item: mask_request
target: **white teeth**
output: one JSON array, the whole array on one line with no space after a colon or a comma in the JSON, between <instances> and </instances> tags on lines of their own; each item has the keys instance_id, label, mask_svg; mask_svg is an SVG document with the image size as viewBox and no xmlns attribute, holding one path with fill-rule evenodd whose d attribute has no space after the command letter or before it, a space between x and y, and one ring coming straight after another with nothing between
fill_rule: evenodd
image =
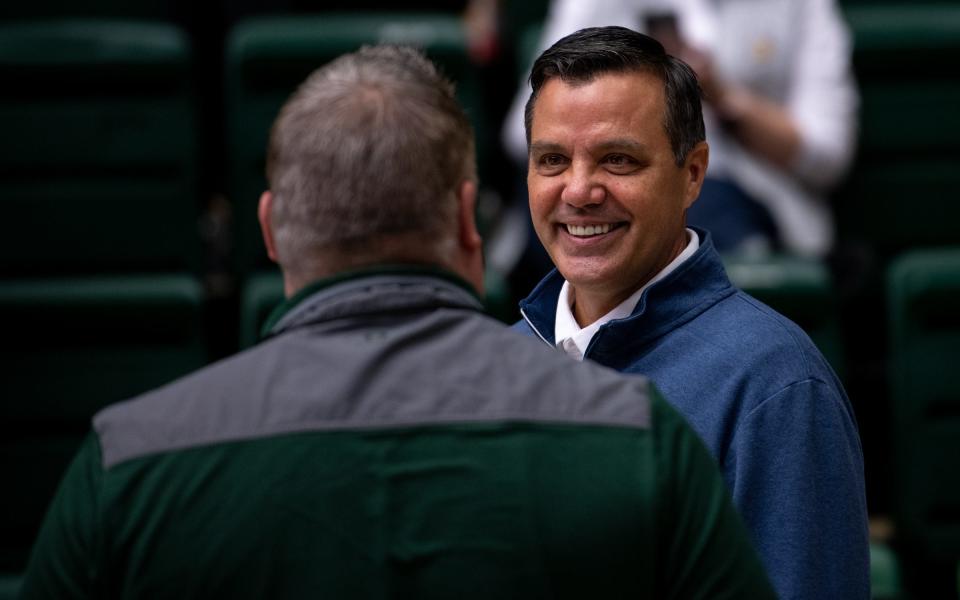
<instances>
[{"instance_id":1,"label":"white teeth","mask_svg":"<svg viewBox=\"0 0 960 600\"><path fill-rule=\"evenodd\" d=\"M581 226L577 225L568 225L566 227L568 232L572 235L580 237L583 237L595 235L605 234L609 232L611 228L611 224Z\"/></svg>"}]
</instances>

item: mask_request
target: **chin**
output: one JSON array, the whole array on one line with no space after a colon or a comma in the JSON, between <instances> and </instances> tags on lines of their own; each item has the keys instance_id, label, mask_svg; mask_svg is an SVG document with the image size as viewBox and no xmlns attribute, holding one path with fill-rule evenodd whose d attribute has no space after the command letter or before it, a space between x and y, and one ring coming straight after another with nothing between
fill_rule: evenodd
<instances>
[{"instance_id":1,"label":"chin","mask_svg":"<svg viewBox=\"0 0 960 600\"><path fill-rule=\"evenodd\" d=\"M609 283L611 277L603 269L599 269L595 267L579 266L573 267L568 266L558 269L563 276L573 287L591 288L601 287Z\"/></svg>"}]
</instances>

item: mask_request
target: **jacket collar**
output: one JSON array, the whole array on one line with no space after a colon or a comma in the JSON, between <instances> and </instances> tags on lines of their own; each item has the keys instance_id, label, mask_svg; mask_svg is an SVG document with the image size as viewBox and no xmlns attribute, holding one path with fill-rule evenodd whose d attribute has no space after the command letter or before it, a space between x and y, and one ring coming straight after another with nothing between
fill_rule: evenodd
<instances>
[{"instance_id":1,"label":"jacket collar","mask_svg":"<svg viewBox=\"0 0 960 600\"><path fill-rule=\"evenodd\" d=\"M585 356L611 366L632 354L632 349L642 346L689 321L720 300L735 293L708 232L692 227L702 241L697 251L665 278L651 286L642 294L635 308L629 317L612 321L600 327L587 349ZM554 334L556 306L564 279L555 268L535 288L527 298L520 302L521 313L540 338L555 346Z\"/></svg>"},{"instance_id":2,"label":"jacket collar","mask_svg":"<svg viewBox=\"0 0 960 600\"><path fill-rule=\"evenodd\" d=\"M277 307L266 320L260 336L266 338L300 326L321 321L387 312L448 307L483 311L483 304L469 284L457 276L441 268L410 265L382 265L374 268L352 271L316 281L304 287Z\"/></svg>"}]
</instances>

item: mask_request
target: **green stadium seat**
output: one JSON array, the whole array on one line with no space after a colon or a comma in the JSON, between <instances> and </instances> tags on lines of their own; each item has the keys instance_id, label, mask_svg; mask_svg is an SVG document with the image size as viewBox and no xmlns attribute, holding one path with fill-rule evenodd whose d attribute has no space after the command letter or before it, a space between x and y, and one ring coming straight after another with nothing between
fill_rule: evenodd
<instances>
[{"instance_id":1,"label":"green stadium seat","mask_svg":"<svg viewBox=\"0 0 960 600\"><path fill-rule=\"evenodd\" d=\"M204 365L208 360L202 328L203 290L191 275L94 277L90 278L0 281L0 310L6 323L0 354L5 373L0 383L0 459L4 465L4 493L0 495L0 572L17 572L25 566L26 556L49 500L69 459L90 427L89 417L103 406L141 393Z\"/></svg>"},{"instance_id":2,"label":"green stadium seat","mask_svg":"<svg viewBox=\"0 0 960 600\"><path fill-rule=\"evenodd\" d=\"M240 336L239 345L241 349L246 349L256 344L259 340L262 327L273 310L284 301L282 274L276 270L255 273L248 277L241 293L240 310Z\"/></svg>"},{"instance_id":3,"label":"green stadium seat","mask_svg":"<svg viewBox=\"0 0 960 600\"><path fill-rule=\"evenodd\" d=\"M7 142L0 145L0 185L5 191L1 206L11 225L0 240L0 271L12 275L62 274L124 269L175 270L193 267L199 262L198 210L196 176L196 128L190 79L191 49L185 34L175 26L152 22L68 19L0 23L0 127Z\"/></svg>"},{"instance_id":4,"label":"green stadium seat","mask_svg":"<svg viewBox=\"0 0 960 600\"><path fill-rule=\"evenodd\" d=\"M358 49L362 45L382 42L413 45L423 49L457 85L458 97L465 106L478 135L478 159L482 178L485 167L484 157L493 139L485 116L477 74L467 55L465 36L459 18L448 14L390 13L323 13L291 17L266 17L247 20L234 28L228 37L226 63L226 93L229 148L229 194L234 208L237 265L241 275L268 265L256 220L256 203L265 186L264 160L270 127L284 101L311 72L339 55Z\"/></svg>"},{"instance_id":5,"label":"green stadium seat","mask_svg":"<svg viewBox=\"0 0 960 600\"><path fill-rule=\"evenodd\" d=\"M168 19L177 12L179 0L140 0L133 2L126 0L85 0L81 2L74 0L38 0L24 1L0 2L0 19L36 20L43 19L60 19L65 17L106 18Z\"/></svg>"},{"instance_id":6,"label":"green stadium seat","mask_svg":"<svg viewBox=\"0 0 960 600\"><path fill-rule=\"evenodd\" d=\"M960 250L960 246L950 249L917 251L898 257L888 270L889 327L891 339L891 369L894 488L894 514L898 536L907 548L933 560L954 562L960 557L960 399L960 317L956 307L960 296Z\"/></svg>"},{"instance_id":7,"label":"green stadium seat","mask_svg":"<svg viewBox=\"0 0 960 600\"><path fill-rule=\"evenodd\" d=\"M550 2L549 0L529 0L524 2L509 2L503 3L502 12L503 10L502 20L504 27L503 35L511 36L515 41L522 36L525 37L532 28L540 29L548 14Z\"/></svg>"},{"instance_id":8,"label":"green stadium seat","mask_svg":"<svg viewBox=\"0 0 960 600\"><path fill-rule=\"evenodd\" d=\"M22 581L22 576L18 574L6 573L0 575L0 600L17 600Z\"/></svg>"},{"instance_id":9,"label":"green stadium seat","mask_svg":"<svg viewBox=\"0 0 960 600\"><path fill-rule=\"evenodd\" d=\"M955 178L960 152L960 73L955 66L960 60L960 6L956 3L852 3L845 11L854 36L854 69L862 92L861 133L858 158L846 185L836 196L841 236L864 240L884 257L910 247L960 243L960 234L953 224L960 219L960 203L956 203Z\"/></svg>"},{"instance_id":10,"label":"green stadium seat","mask_svg":"<svg viewBox=\"0 0 960 600\"><path fill-rule=\"evenodd\" d=\"M899 561L894 551L886 544L878 542L870 542L870 564L871 598L875 600L897 600L902 598L903 592L902 582Z\"/></svg>"},{"instance_id":11,"label":"green stadium seat","mask_svg":"<svg viewBox=\"0 0 960 600\"><path fill-rule=\"evenodd\" d=\"M821 261L782 255L761 258L724 256L724 262L729 276L734 285L773 308L799 325L811 338L841 378L844 372L844 350L841 337L839 312L836 295L829 271Z\"/></svg>"}]
</instances>

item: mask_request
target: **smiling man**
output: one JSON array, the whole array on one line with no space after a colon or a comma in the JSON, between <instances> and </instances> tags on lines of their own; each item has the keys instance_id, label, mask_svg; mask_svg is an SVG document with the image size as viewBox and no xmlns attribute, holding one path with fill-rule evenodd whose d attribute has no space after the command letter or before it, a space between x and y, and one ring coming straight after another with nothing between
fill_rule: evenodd
<instances>
[{"instance_id":1,"label":"smiling man","mask_svg":"<svg viewBox=\"0 0 960 600\"><path fill-rule=\"evenodd\" d=\"M532 93L525 110L529 151L528 184L531 216L538 235L556 267L521 304L523 319L516 327L579 359L590 359L625 372L647 374L697 430L717 459L780 598L869 598L867 523L861 449L852 408L836 376L806 335L796 325L731 285L708 232L685 227L685 213L698 196L709 160L697 78L686 64L668 55L654 39L621 27L585 28L561 40L536 59L531 76Z\"/></svg>"}]
</instances>

